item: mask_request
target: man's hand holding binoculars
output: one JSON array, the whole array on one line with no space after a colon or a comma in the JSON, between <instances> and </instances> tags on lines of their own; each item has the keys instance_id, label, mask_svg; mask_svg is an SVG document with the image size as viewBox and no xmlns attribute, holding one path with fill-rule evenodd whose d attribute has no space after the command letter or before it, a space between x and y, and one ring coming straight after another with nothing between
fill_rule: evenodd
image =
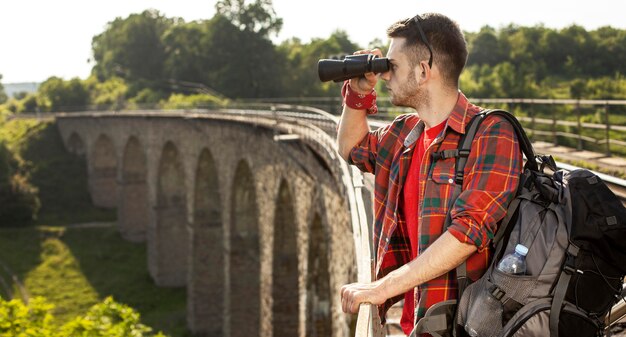
<instances>
[{"instance_id":1,"label":"man's hand holding binoculars","mask_svg":"<svg viewBox=\"0 0 626 337\"><path fill-rule=\"evenodd\" d=\"M363 94L369 94L375 86L377 82L378 78L375 72L368 72L364 73L362 77L361 76L350 79L350 85L351 89L358 93ZM365 55L370 54L374 55L374 58L382 58L382 53L380 49L376 48L371 50L360 50L355 52L354 55Z\"/></svg>"}]
</instances>

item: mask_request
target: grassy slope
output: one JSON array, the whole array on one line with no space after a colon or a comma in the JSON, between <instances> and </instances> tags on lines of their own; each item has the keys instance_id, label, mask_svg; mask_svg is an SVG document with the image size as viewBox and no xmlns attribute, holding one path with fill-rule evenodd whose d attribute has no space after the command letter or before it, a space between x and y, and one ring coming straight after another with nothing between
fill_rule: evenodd
<instances>
[{"instance_id":1,"label":"grassy slope","mask_svg":"<svg viewBox=\"0 0 626 337\"><path fill-rule=\"evenodd\" d=\"M127 304L142 314L142 322L156 330L161 330L171 336L186 336L185 305L186 292L184 288L160 288L155 286L148 273L145 244L135 244L124 241L114 227L100 228L45 227L36 227L0 229L0 258L18 277L26 287L30 296L43 296L56 305L55 314L60 324L84 312L92 305L111 295L116 301ZM17 287L14 294L19 294Z\"/></svg>"},{"instance_id":2,"label":"grassy slope","mask_svg":"<svg viewBox=\"0 0 626 337\"><path fill-rule=\"evenodd\" d=\"M143 322L157 330L162 330L171 336L183 336L187 334L185 326L185 292L184 288L168 289L156 287L148 274L145 244L135 244L124 241L114 228L78 228L65 225L76 223L115 220L115 211L93 208L87 189L87 171L85 159L66 153L55 124L31 120L16 120L5 122L0 119L0 139L17 155L30 182L38 188L42 207L35 226L19 228L0 228L0 262L11 270L25 285L30 296L43 296L56 306L55 314L61 323L77 315L82 314L92 305L111 295L116 301L130 305L141 313ZM0 276L10 282L10 273L1 267ZM19 297L19 291L15 286L14 295ZM6 297L6 291L0 290L0 295Z\"/></svg>"}]
</instances>

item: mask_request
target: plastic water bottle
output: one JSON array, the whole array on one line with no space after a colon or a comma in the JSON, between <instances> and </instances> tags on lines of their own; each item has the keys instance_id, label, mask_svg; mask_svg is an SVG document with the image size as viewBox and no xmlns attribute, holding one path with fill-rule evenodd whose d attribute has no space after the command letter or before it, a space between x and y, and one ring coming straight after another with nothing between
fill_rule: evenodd
<instances>
[{"instance_id":1,"label":"plastic water bottle","mask_svg":"<svg viewBox=\"0 0 626 337\"><path fill-rule=\"evenodd\" d=\"M528 252L528 248L523 245L519 244L515 248L515 252L507 255L498 263L497 269L505 273L513 275L524 275L526 272L526 256Z\"/></svg>"},{"instance_id":2,"label":"plastic water bottle","mask_svg":"<svg viewBox=\"0 0 626 337\"><path fill-rule=\"evenodd\" d=\"M500 301L490 294L488 290L483 289L481 294L476 297L470 308L466 319L466 323L464 327L469 336L473 337L484 336L489 336L493 334L493 327L501 323L503 308ZM526 271L526 263L525 259L528 252L528 248L520 244L515 247L515 252L507 255L497 264L497 269L505 273L513 275L523 275Z\"/></svg>"}]
</instances>

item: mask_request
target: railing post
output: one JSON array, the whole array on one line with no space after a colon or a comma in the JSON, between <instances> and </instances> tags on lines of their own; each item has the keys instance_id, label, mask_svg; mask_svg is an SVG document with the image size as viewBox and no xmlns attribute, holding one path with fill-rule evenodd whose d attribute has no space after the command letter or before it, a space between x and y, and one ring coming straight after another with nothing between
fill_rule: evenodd
<instances>
[{"instance_id":1,"label":"railing post","mask_svg":"<svg viewBox=\"0 0 626 337\"><path fill-rule=\"evenodd\" d=\"M605 132L606 150L606 154L607 156L611 156L610 142L610 127L609 110L609 106L608 102L605 102L605 121L606 125Z\"/></svg>"},{"instance_id":2,"label":"railing post","mask_svg":"<svg viewBox=\"0 0 626 337\"><path fill-rule=\"evenodd\" d=\"M581 117L580 104L580 100L579 98L576 102L575 109L577 117L577 121L578 139L578 143L577 148L579 151L583 150L582 130Z\"/></svg>"},{"instance_id":3,"label":"railing post","mask_svg":"<svg viewBox=\"0 0 626 337\"><path fill-rule=\"evenodd\" d=\"M552 126L553 144L554 146L558 146L557 126L556 114L556 110L553 106L552 109Z\"/></svg>"},{"instance_id":4,"label":"railing post","mask_svg":"<svg viewBox=\"0 0 626 337\"><path fill-rule=\"evenodd\" d=\"M532 134L530 135L534 136L535 130L536 124L535 126L536 121L535 120L534 105L535 105L532 99L530 101L530 110L531 124L530 129L532 130Z\"/></svg>"}]
</instances>

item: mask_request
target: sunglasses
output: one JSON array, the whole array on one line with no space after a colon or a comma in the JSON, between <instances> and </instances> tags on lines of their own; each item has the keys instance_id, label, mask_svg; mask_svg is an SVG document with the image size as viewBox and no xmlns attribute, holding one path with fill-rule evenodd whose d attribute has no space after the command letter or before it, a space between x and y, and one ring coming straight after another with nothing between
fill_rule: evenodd
<instances>
[{"instance_id":1,"label":"sunglasses","mask_svg":"<svg viewBox=\"0 0 626 337\"><path fill-rule=\"evenodd\" d=\"M419 21L423 20L419 15L415 15L414 17L405 21L404 24L405 25L409 24L412 21L414 21L416 26L418 30L422 41L426 46L428 49L430 53L430 55L428 63L429 67L432 68L433 55L432 46L428 40L423 29L422 28Z\"/></svg>"}]
</instances>

